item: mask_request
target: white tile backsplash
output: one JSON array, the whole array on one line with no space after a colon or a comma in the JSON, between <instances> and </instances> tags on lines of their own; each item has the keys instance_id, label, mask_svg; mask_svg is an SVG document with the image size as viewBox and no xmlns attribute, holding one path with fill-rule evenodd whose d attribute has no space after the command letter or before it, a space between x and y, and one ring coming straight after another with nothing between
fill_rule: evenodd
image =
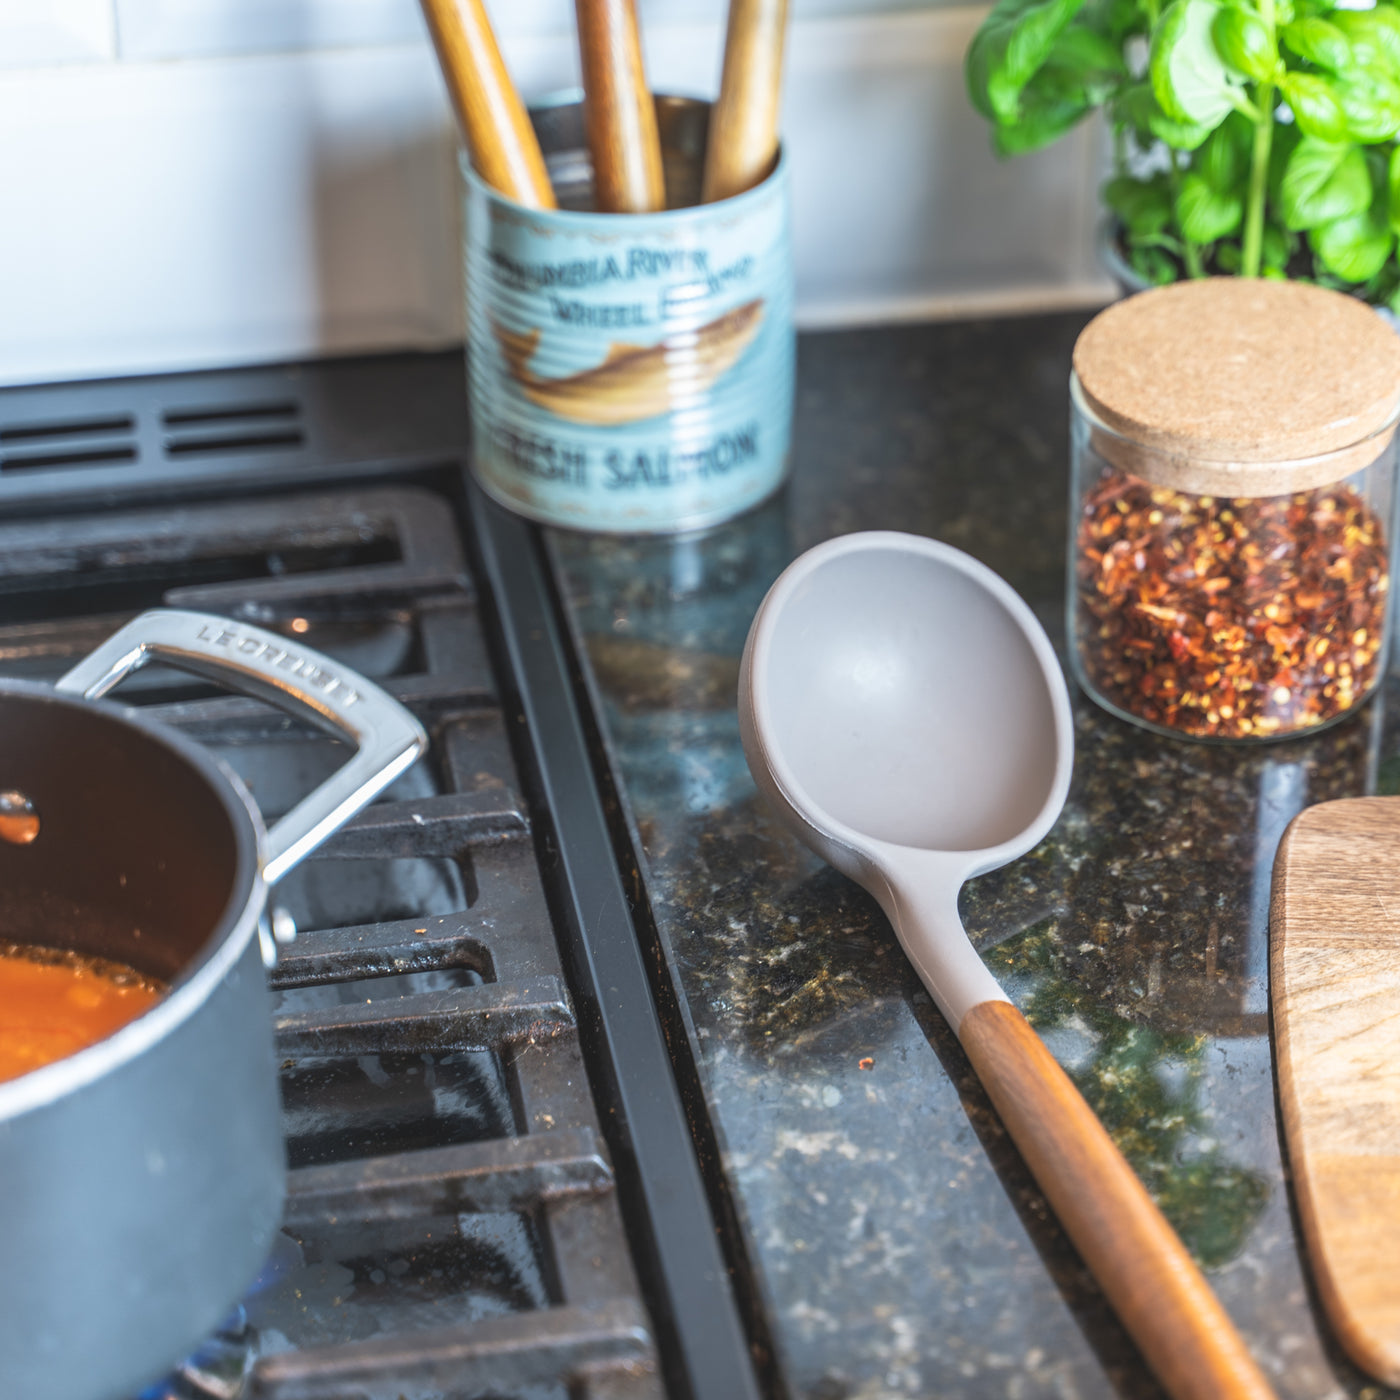
<instances>
[{"instance_id":1,"label":"white tile backsplash","mask_svg":"<svg viewBox=\"0 0 1400 1400\"><path fill-rule=\"evenodd\" d=\"M112 0L0 0L0 69L101 61L115 56Z\"/></svg>"},{"instance_id":2,"label":"white tile backsplash","mask_svg":"<svg viewBox=\"0 0 1400 1400\"><path fill-rule=\"evenodd\" d=\"M417 0L115 0L122 56L139 59L202 56L401 42L418 38L424 31ZM574 27L574 0L488 0L487 9L499 36L572 34ZM672 27L723 23L727 0L637 0L641 26L645 32ZM926 10L953 0L790 0L794 23L843 15Z\"/></svg>"},{"instance_id":3,"label":"white tile backsplash","mask_svg":"<svg viewBox=\"0 0 1400 1400\"><path fill-rule=\"evenodd\" d=\"M428 51L401 47L247 59L234 63L122 64L80 74L30 74L0 82L0 130L23 137L0 142L0 187L27 190L0 227L0 381L13 381L284 357L378 345L443 343L459 333L455 196L445 113Z\"/></svg>"},{"instance_id":4,"label":"white tile backsplash","mask_svg":"<svg viewBox=\"0 0 1400 1400\"><path fill-rule=\"evenodd\" d=\"M1083 301L1100 291L1092 246L1096 175L1096 132L1087 126L1046 152L1004 163L993 156L987 124L971 108L964 89L961 58L986 10L979 5L867 16L848 16L794 25L787 52L783 123L792 170L799 318L808 325L879 321L979 307ZM656 89L691 93L713 93L718 81L723 31L718 25L655 27L646 42L646 73Z\"/></svg>"},{"instance_id":5,"label":"white tile backsplash","mask_svg":"<svg viewBox=\"0 0 1400 1400\"><path fill-rule=\"evenodd\" d=\"M499 33L540 33L573 32L575 0L486 0L493 24ZM810 20L855 15L884 15L956 6L958 0L789 0L789 13L794 26ZM702 24L723 24L728 0L636 0L642 31Z\"/></svg>"},{"instance_id":6,"label":"white tile backsplash","mask_svg":"<svg viewBox=\"0 0 1400 1400\"><path fill-rule=\"evenodd\" d=\"M426 33L417 0L115 0L121 57L136 60L210 56L392 44L422 40Z\"/></svg>"},{"instance_id":7,"label":"white tile backsplash","mask_svg":"<svg viewBox=\"0 0 1400 1400\"><path fill-rule=\"evenodd\" d=\"M384 0L121 0L120 58L99 60L64 68L50 55L0 73L0 186L9 196L0 229L0 383L290 358L371 348L445 345L461 337L458 217L451 121L434 60L413 5ZM791 35L783 121L793 178L799 317L805 324L837 324L981 309L1083 303L1108 292L1092 258L1095 135L1087 129L1034 157L1001 164L962 90L961 55L984 9L970 6L798 19ZM642 4L649 79L658 90L710 94L718 78L722 37L719 0L675 0L691 22L662 22L661 0ZM536 25L556 0L522 0L501 41L519 88L536 95L577 83L573 26ZM67 0L33 0L36 13L67 14ZM807 0L810 7L860 0ZM0 0L0 22L16 7Z\"/></svg>"}]
</instances>

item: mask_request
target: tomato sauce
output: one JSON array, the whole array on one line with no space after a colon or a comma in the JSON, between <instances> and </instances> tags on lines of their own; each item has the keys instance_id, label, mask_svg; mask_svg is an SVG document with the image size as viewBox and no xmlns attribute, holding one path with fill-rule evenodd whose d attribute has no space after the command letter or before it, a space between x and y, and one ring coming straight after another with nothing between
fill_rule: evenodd
<instances>
[{"instance_id":1,"label":"tomato sauce","mask_svg":"<svg viewBox=\"0 0 1400 1400\"><path fill-rule=\"evenodd\" d=\"M144 1012L163 995L165 987L124 965L65 951L18 945L0 945L0 1081L11 1079L84 1048L104 1038Z\"/></svg>"}]
</instances>

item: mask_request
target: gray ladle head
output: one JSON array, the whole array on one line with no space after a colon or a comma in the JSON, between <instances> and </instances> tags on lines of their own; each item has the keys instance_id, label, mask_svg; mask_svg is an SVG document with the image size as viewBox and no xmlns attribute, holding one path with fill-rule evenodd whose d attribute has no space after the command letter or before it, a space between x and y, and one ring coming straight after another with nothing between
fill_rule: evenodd
<instances>
[{"instance_id":1,"label":"gray ladle head","mask_svg":"<svg viewBox=\"0 0 1400 1400\"><path fill-rule=\"evenodd\" d=\"M739 713L744 748L757 784L812 849L879 898L930 991L955 1028L973 1003L1004 996L966 939L956 912L957 891L966 878L997 868L1037 845L1056 820L1068 791L1073 753L1071 710L1063 677L1049 640L1028 607L999 576L967 555L937 541L895 532L867 532L833 539L803 554L775 581L752 623L741 667Z\"/></svg>"}]
</instances>

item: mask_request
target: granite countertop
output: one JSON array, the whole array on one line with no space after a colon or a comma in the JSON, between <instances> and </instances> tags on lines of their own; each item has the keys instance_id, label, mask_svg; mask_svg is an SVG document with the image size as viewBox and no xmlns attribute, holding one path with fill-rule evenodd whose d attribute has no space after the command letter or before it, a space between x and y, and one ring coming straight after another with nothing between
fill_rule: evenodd
<instances>
[{"instance_id":1,"label":"granite countertop","mask_svg":"<svg viewBox=\"0 0 1400 1400\"><path fill-rule=\"evenodd\" d=\"M798 845L757 798L741 753L734 705L738 659L753 612L775 576L796 553L832 535L868 528L908 529L954 543L998 570L1030 603L1063 653L1069 355L1084 314L808 335L800 338L793 480L776 500L715 532L673 540L614 539L551 531L551 544L601 698L606 729L770 1323L779 1375L793 1400L1149 1397L1161 1394L1073 1253L873 901ZM1300 1247L1280 1146L1267 1016L1267 909L1273 851L1290 817L1312 801L1400 789L1400 678L1383 697L1317 738L1252 749L1206 747L1140 733L1075 694L1077 758L1070 800L1051 836L1024 859L963 889L963 920L986 960L1080 1086L1184 1238L1285 1400L1394 1396L1350 1367L1322 1322Z\"/></svg>"}]
</instances>

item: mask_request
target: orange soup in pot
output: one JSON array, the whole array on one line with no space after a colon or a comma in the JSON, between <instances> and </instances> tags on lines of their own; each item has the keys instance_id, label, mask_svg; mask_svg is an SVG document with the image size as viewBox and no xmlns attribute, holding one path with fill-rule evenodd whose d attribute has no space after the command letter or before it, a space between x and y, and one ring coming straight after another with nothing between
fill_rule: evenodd
<instances>
[{"instance_id":1,"label":"orange soup in pot","mask_svg":"<svg viewBox=\"0 0 1400 1400\"><path fill-rule=\"evenodd\" d=\"M110 1035L153 1005L166 990L163 985L124 965L67 951L24 945L0 944L0 1081L9 1080L74 1053Z\"/></svg>"}]
</instances>

